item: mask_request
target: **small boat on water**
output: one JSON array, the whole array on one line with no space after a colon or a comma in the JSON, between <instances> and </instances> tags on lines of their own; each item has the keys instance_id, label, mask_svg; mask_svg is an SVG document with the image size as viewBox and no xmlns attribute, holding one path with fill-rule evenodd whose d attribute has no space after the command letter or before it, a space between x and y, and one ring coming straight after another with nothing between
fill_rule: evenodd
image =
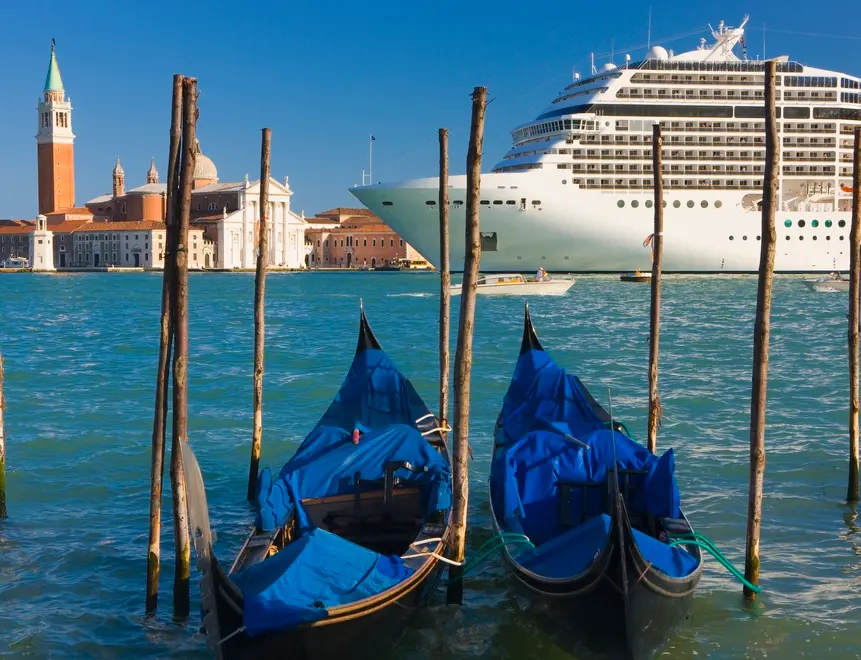
<instances>
[{"instance_id":1,"label":"small boat on water","mask_svg":"<svg viewBox=\"0 0 861 660\"><path fill-rule=\"evenodd\" d=\"M626 282L651 282L652 275L651 271L643 272L638 269L633 272L626 272L621 274L620 280Z\"/></svg>"},{"instance_id":2,"label":"small boat on water","mask_svg":"<svg viewBox=\"0 0 861 660\"><path fill-rule=\"evenodd\" d=\"M450 522L451 470L441 424L380 347L362 311L357 350L347 376L328 409L275 479L267 468L260 474L255 525L228 572L215 555L202 474L190 446L182 442L192 534L201 574L201 598L207 644L219 658L278 658L303 659L359 657L374 653L375 642L381 642L434 593L440 577Z\"/></svg>"},{"instance_id":3,"label":"small boat on water","mask_svg":"<svg viewBox=\"0 0 861 660\"><path fill-rule=\"evenodd\" d=\"M694 590L702 574L702 559L698 547L671 545L670 534L691 534L691 527L680 507L672 448L658 458L630 437L624 425L613 421L576 376L557 366L544 350L535 333L527 307L520 354L495 427L490 480L491 515L497 533L525 534L535 547L507 546L502 553L512 573L543 605L541 617L578 625L584 630L606 629L610 638L625 638L625 652L634 659L651 658L666 642L675 628L689 616Z\"/></svg>"},{"instance_id":4,"label":"small boat on water","mask_svg":"<svg viewBox=\"0 0 861 660\"><path fill-rule=\"evenodd\" d=\"M521 274L488 274L479 276L476 289L477 294L488 295L564 295L575 283L575 279L552 279L548 276L540 280L534 279L528 279ZM460 295L462 291L462 284L453 284L450 289L452 295Z\"/></svg>"},{"instance_id":5,"label":"small boat on water","mask_svg":"<svg viewBox=\"0 0 861 660\"><path fill-rule=\"evenodd\" d=\"M849 279L845 279L837 272L832 272L828 278L812 279L807 279L803 280L804 284L811 290L819 292L826 292L849 291Z\"/></svg>"},{"instance_id":6,"label":"small boat on water","mask_svg":"<svg viewBox=\"0 0 861 660\"><path fill-rule=\"evenodd\" d=\"M21 257L10 257L0 263L0 267L7 269L26 269L30 268L29 262L27 258Z\"/></svg>"}]
</instances>

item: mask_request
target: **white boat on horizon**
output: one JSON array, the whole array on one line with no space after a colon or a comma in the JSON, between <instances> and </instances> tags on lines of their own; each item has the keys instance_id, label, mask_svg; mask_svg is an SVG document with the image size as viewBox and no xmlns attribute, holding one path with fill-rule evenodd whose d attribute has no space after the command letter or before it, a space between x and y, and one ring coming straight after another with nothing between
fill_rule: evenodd
<instances>
[{"instance_id":1,"label":"white boat on horizon","mask_svg":"<svg viewBox=\"0 0 861 660\"><path fill-rule=\"evenodd\" d=\"M651 268L649 251L643 249L643 240L652 226L654 199L652 161L652 125L660 123L663 133L664 232L663 273L756 273L759 268L765 148L764 93L765 61L748 59L744 36L747 16L737 28L720 23L698 46L676 52L657 45L632 54L623 61L595 63L588 74L561 81L563 89L531 120L513 128L510 150L480 180L481 266L484 272L518 272L528 264L541 264L548 272L608 273ZM818 273L849 269L848 235L851 219L852 133L861 123L861 77L776 56L776 108L782 138L776 225L778 245L775 272ZM434 176L352 187L349 192L438 268L440 262L439 179ZM464 173L449 176L451 271L463 270L467 184Z\"/></svg>"},{"instance_id":2,"label":"white boat on horizon","mask_svg":"<svg viewBox=\"0 0 861 660\"><path fill-rule=\"evenodd\" d=\"M30 268L29 262L27 258L23 257L9 257L0 264L0 268L9 269L26 269Z\"/></svg>"},{"instance_id":3,"label":"white boat on horizon","mask_svg":"<svg viewBox=\"0 0 861 660\"><path fill-rule=\"evenodd\" d=\"M477 288L477 294L486 295L564 295L575 283L575 279L544 279L540 280L528 279L520 274L483 274L478 277ZM455 284L450 287L451 295L460 295L462 291L461 284Z\"/></svg>"},{"instance_id":4,"label":"white boat on horizon","mask_svg":"<svg viewBox=\"0 0 861 660\"><path fill-rule=\"evenodd\" d=\"M811 290L819 292L837 292L849 290L849 280L844 278L838 273L831 273L828 278L808 279L803 280L804 284Z\"/></svg>"}]
</instances>

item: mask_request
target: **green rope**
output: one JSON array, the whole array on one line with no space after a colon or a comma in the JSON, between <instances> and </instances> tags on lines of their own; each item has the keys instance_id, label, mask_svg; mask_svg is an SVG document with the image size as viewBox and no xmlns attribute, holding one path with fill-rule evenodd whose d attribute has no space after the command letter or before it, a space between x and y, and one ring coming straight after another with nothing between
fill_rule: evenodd
<instances>
[{"instance_id":1,"label":"green rope","mask_svg":"<svg viewBox=\"0 0 861 660\"><path fill-rule=\"evenodd\" d=\"M533 548L536 546L523 534L505 532L495 535L482 544L471 559L463 564L461 574L454 579L442 581L446 586L454 583L462 579L490 557L494 553L502 549L507 545L526 544Z\"/></svg>"},{"instance_id":2,"label":"green rope","mask_svg":"<svg viewBox=\"0 0 861 660\"><path fill-rule=\"evenodd\" d=\"M671 535L673 539L669 547L680 545L690 545L698 547L705 550L710 554L739 581L752 592L756 594L760 594L761 588L747 581L743 575L719 549L705 536L697 533L692 533L688 534L675 534Z\"/></svg>"}]
</instances>

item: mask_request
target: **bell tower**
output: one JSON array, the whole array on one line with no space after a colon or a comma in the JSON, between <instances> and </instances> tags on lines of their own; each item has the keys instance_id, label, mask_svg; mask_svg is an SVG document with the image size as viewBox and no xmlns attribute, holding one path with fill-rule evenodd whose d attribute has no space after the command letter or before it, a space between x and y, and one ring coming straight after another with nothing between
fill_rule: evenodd
<instances>
[{"instance_id":1,"label":"bell tower","mask_svg":"<svg viewBox=\"0 0 861 660\"><path fill-rule=\"evenodd\" d=\"M36 136L38 167L38 212L42 215L64 208L73 207L75 203L74 182L74 158L73 145L75 136L71 128L71 102L65 95L55 51L55 43L52 39L49 67L42 96L38 104L38 132Z\"/></svg>"}]
</instances>

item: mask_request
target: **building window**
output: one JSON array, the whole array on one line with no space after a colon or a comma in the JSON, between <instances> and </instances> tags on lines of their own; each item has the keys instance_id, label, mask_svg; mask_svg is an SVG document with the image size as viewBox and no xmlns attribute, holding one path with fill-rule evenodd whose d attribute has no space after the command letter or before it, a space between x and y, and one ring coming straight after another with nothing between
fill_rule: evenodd
<instances>
[{"instance_id":1,"label":"building window","mask_svg":"<svg viewBox=\"0 0 861 660\"><path fill-rule=\"evenodd\" d=\"M372 242L373 247L376 247L376 239L373 239Z\"/></svg>"},{"instance_id":2,"label":"building window","mask_svg":"<svg viewBox=\"0 0 861 660\"><path fill-rule=\"evenodd\" d=\"M367 239L364 239L363 242L363 247L367 247Z\"/></svg>"},{"instance_id":3,"label":"building window","mask_svg":"<svg viewBox=\"0 0 861 660\"><path fill-rule=\"evenodd\" d=\"M390 239L390 247L394 247L394 239Z\"/></svg>"},{"instance_id":4,"label":"building window","mask_svg":"<svg viewBox=\"0 0 861 660\"><path fill-rule=\"evenodd\" d=\"M403 239L400 239L399 243L400 247L403 247L404 243Z\"/></svg>"}]
</instances>

